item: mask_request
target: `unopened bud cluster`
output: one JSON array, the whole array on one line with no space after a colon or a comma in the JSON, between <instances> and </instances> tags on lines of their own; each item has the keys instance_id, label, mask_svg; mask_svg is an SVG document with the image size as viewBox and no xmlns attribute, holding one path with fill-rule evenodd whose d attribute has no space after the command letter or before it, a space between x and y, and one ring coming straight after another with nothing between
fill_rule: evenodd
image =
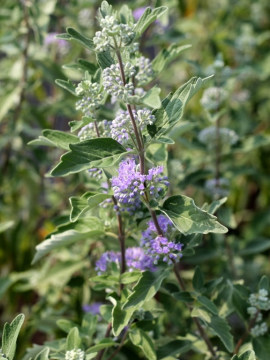
<instances>
[{"instance_id":1,"label":"unopened bud cluster","mask_svg":"<svg viewBox=\"0 0 270 360\"><path fill-rule=\"evenodd\" d=\"M144 196L146 191L148 191L157 199L166 191L169 184L167 177L161 175L163 171L163 167L161 166L149 169L148 174L141 174L133 158L128 158L120 163L118 171L118 176L113 177L111 180L114 195L117 200L120 207L117 206L116 210L127 211L133 213L141 204L141 197Z\"/></svg>"},{"instance_id":2,"label":"unopened bud cluster","mask_svg":"<svg viewBox=\"0 0 270 360\"><path fill-rule=\"evenodd\" d=\"M139 86L145 85L146 84L150 81L152 80L154 73L152 66L152 65L149 59L143 56L136 58L136 66L138 69L137 73L135 77Z\"/></svg>"},{"instance_id":3,"label":"unopened bud cluster","mask_svg":"<svg viewBox=\"0 0 270 360\"><path fill-rule=\"evenodd\" d=\"M83 350L79 349L72 349L74 350L67 351L65 355L65 360L84 360L85 358L85 352Z\"/></svg>"},{"instance_id":4,"label":"unopened bud cluster","mask_svg":"<svg viewBox=\"0 0 270 360\"><path fill-rule=\"evenodd\" d=\"M219 140L222 145L231 145L235 144L238 140L238 137L236 133L232 130L228 128L223 128L225 127L218 128L214 126L211 126L204 129L198 134L198 138L200 142L206 145L210 148L214 148L216 145L217 137L219 137Z\"/></svg>"},{"instance_id":5,"label":"unopened bud cluster","mask_svg":"<svg viewBox=\"0 0 270 360\"><path fill-rule=\"evenodd\" d=\"M134 86L132 82L127 82L125 85L123 82L120 75L120 66L117 64L112 64L111 66L103 70L103 85L106 92L110 95L115 97L119 100L123 100L125 102L129 102L129 97L133 96L134 90ZM132 75L133 73L132 68L129 63L125 65L125 73L126 75L126 71L130 76L134 76ZM135 68L134 70L134 75L135 73Z\"/></svg>"},{"instance_id":6,"label":"unopened bud cluster","mask_svg":"<svg viewBox=\"0 0 270 360\"><path fill-rule=\"evenodd\" d=\"M219 87L210 87L204 91L203 95L201 99L201 105L207 110L211 112L213 111L217 111L221 105L226 100L227 96L227 92L223 89Z\"/></svg>"},{"instance_id":7,"label":"unopened bud cluster","mask_svg":"<svg viewBox=\"0 0 270 360\"><path fill-rule=\"evenodd\" d=\"M256 324L250 331L251 335L255 337L264 335L268 330L267 324L265 322L261 322L263 318L261 311L261 310L266 311L270 310L270 300L268 296L268 291L264 289L260 289L258 293L256 294L251 294L249 298L249 302L251 306L247 308L247 313L248 312L251 318L256 320L256 323L260 323L261 324Z\"/></svg>"},{"instance_id":8,"label":"unopened bud cluster","mask_svg":"<svg viewBox=\"0 0 270 360\"><path fill-rule=\"evenodd\" d=\"M119 23L115 16L111 15L108 15L103 18L100 18L100 26L102 30L95 33L93 40L95 46L95 50L99 52L108 50L112 47L115 48L119 48L127 45L131 43L135 36L135 32L134 31L133 26L126 24Z\"/></svg>"},{"instance_id":9,"label":"unopened bud cluster","mask_svg":"<svg viewBox=\"0 0 270 360\"><path fill-rule=\"evenodd\" d=\"M134 132L132 124L130 119L130 115L128 111L120 110L117 114L115 119L111 122L111 137L116 140L123 145L129 144L131 140L131 135ZM150 110L146 109L142 109L137 111L133 110L133 116L136 123L142 131L148 124L153 124L156 118L152 114Z\"/></svg>"},{"instance_id":10,"label":"unopened bud cluster","mask_svg":"<svg viewBox=\"0 0 270 360\"><path fill-rule=\"evenodd\" d=\"M85 116L88 116L93 117L94 115L93 113L100 107L102 100L103 102L104 97L101 92L100 85L96 83L92 83L90 80L85 80L81 82L80 82L76 88L75 91L77 95L82 97L81 99L76 102L76 110L78 110L82 111Z\"/></svg>"},{"instance_id":11,"label":"unopened bud cluster","mask_svg":"<svg viewBox=\"0 0 270 360\"><path fill-rule=\"evenodd\" d=\"M97 180L101 180L103 177L103 173L101 169L95 168L90 168L92 169L88 169L88 172L90 177L95 179Z\"/></svg>"},{"instance_id":12,"label":"unopened bud cluster","mask_svg":"<svg viewBox=\"0 0 270 360\"><path fill-rule=\"evenodd\" d=\"M99 137L110 137L110 126L111 122L110 122L106 120L98 122L97 121L96 125L92 122L82 127L78 134L80 141L88 140L93 138L97 138L97 134L96 127L97 126L99 134Z\"/></svg>"}]
</instances>

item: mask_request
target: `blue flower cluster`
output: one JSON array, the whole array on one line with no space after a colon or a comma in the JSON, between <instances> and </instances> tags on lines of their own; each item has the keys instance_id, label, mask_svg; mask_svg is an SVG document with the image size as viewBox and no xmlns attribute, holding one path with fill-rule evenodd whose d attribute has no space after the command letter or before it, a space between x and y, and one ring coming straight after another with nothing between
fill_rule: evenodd
<instances>
[{"instance_id":1,"label":"blue flower cluster","mask_svg":"<svg viewBox=\"0 0 270 360\"><path fill-rule=\"evenodd\" d=\"M155 264L157 264L159 260L172 264L179 261L182 256L181 252L182 248L182 244L176 243L172 240L175 233L175 229L170 219L163 215L159 215L158 218L159 225L164 235L165 236L157 236L157 231L153 220L148 221L148 228L142 233L141 244L146 250L146 254L147 254L153 258Z\"/></svg>"},{"instance_id":2,"label":"blue flower cluster","mask_svg":"<svg viewBox=\"0 0 270 360\"><path fill-rule=\"evenodd\" d=\"M145 254L143 249L139 247L132 247L126 249L125 258L126 256L126 265L129 271L136 270L149 270L153 271L155 269L153 259L149 256ZM113 262L119 266L121 260L121 256L120 252L108 251L104 253L96 263L96 270L98 273L100 275L108 270Z\"/></svg>"},{"instance_id":3,"label":"blue flower cluster","mask_svg":"<svg viewBox=\"0 0 270 360\"><path fill-rule=\"evenodd\" d=\"M147 191L157 199L167 188L169 184L167 176L162 176L163 171L163 167L160 166L149 169L148 174L141 174L137 166L134 158L128 158L120 163L118 171L118 176L116 176L111 179L112 189L120 207L115 210L134 212L141 205L141 198L145 193Z\"/></svg>"}]
</instances>

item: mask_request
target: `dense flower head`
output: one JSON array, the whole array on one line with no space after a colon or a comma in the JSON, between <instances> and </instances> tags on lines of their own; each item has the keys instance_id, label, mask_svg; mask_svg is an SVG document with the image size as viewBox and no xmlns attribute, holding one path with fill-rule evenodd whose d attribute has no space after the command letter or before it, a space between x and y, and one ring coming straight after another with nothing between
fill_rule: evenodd
<instances>
[{"instance_id":1,"label":"dense flower head","mask_svg":"<svg viewBox=\"0 0 270 360\"><path fill-rule=\"evenodd\" d=\"M250 331L251 335L254 337L262 336L268 332L268 327L266 323L264 322L260 323L262 324L258 324L251 328Z\"/></svg>"},{"instance_id":2,"label":"dense flower head","mask_svg":"<svg viewBox=\"0 0 270 360\"><path fill-rule=\"evenodd\" d=\"M232 130L228 128L220 127L222 128L216 128L215 126L211 126L204 129L199 133L198 138L200 142L206 145L210 148L214 148L216 145L216 140L218 135L220 140L220 141L223 146L226 145L233 145L238 141L238 137L236 133Z\"/></svg>"},{"instance_id":3,"label":"dense flower head","mask_svg":"<svg viewBox=\"0 0 270 360\"><path fill-rule=\"evenodd\" d=\"M76 102L76 110L81 110L85 116L93 116L95 111L99 108L104 98L104 96L101 92L100 85L96 83L93 83L89 80L83 80L83 81L79 83L75 90L76 94L82 98Z\"/></svg>"},{"instance_id":4,"label":"dense flower head","mask_svg":"<svg viewBox=\"0 0 270 360\"><path fill-rule=\"evenodd\" d=\"M128 145L131 141L131 135L134 132L129 113L128 111L121 110L117 112L116 117L111 124L111 137L116 140L123 145ZM137 111L133 110L133 114L135 121L142 131L148 124L153 124L155 120L154 114L152 115L150 110L146 109L142 109Z\"/></svg>"},{"instance_id":5,"label":"dense flower head","mask_svg":"<svg viewBox=\"0 0 270 360\"><path fill-rule=\"evenodd\" d=\"M268 291L264 289L260 289L258 293L256 294L251 294L249 298L249 302L252 306L257 308L261 310L266 310L264 311L270 310L270 300L268 296Z\"/></svg>"},{"instance_id":6,"label":"dense flower head","mask_svg":"<svg viewBox=\"0 0 270 360\"><path fill-rule=\"evenodd\" d=\"M182 244L174 242L173 238L175 234L175 229L170 219L163 215L158 215L158 221L159 225L164 235L163 236L157 235L157 231L153 220L148 221L148 228L142 233L141 244L146 250L146 254L147 254L153 258L155 264L160 260L161 260L170 264L174 262L178 262L182 256L181 252L182 248Z\"/></svg>"},{"instance_id":7,"label":"dense flower head","mask_svg":"<svg viewBox=\"0 0 270 360\"><path fill-rule=\"evenodd\" d=\"M148 269L153 271L154 269L153 259L151 257L144 253L143 249L139 247L130 247L132 248L127 248L125 253L126 265L129 271L136 270L141 270L143 271ZM101 274L109 270L111 264L114 263L119 267L121 260L121 256L120 252L108 251L104 253L96 263L96 271Z\"/></svg>"},{"instance_id":8,"label":"dense flower head","mask_svg":"<svg viewBox=\"0 0 270 360\"><path fill-rule=\"evenodd\" d=\"M123 24L118 21L114 15L107 15L103 18L101 16L99 20L102 30L95 33L93 40L95 46L95 50L100 52L116 46L121 47L125 46L132 42L135 36L134 27L133 25Z\"/></svg>"},{"instance_id":9,"label":"dense flower head","mask_svg":"<svg viewBox=\"0 0 270 360\"><path fill-rule=\"evenodd\" d=\"M126 101L127 103L129 98L133 95L134 90L134 86L132 82L128 82L124 85L120 75L120 69L119 64L113 64L105 69L104 70L102 75L103 77L103 85L106 92L120 100ZM135 75L135 71L129 63L127 63L124 68L125 72L131 76L133 76L133 71Z\"/></svg>"},{"instance_id":10,"label":"dense flower head","mask_svg":"<svg viewBox=\"0 0 270 360\"><path fill-rule=\"evenodd\" d=\"M74 350L67 351L65 354L65 360L84 360L85 358L85 352L83 350L79 349L72 349Z\"/></svg>"},{"instance_id":11,"label":"dense flower head","mask_svg":"<svg viewBox=\"0 0 270 360\"><path fill-rule=\"evenodd\" d=\"M252 293L249 298L248 302L252 305L251 306L247 308L247 311L250 316L251 319L255 319L257 324L251 328L250 332L253 337L262 336L268 331L268 328L266 323L265 322L261 322L263 318L261 311L261 310L266 311L270 310L270 300L268 295L268 291L265 289L260 289L258 293Z\"/></svg>"},{"instance_id":12,"label":"dense flower head","mask_svg":"<svg viewBox=\"0 0 270 360\"><path fill-rule=\"evenodd\" d=\"M78 134L80 141L88 140L93 138L97 138L97 134L95 124L92 122L88 124L81 128ZM101 137L110 137L110 126L111 122L104 120L105 121L100 121L96 123L98 125L96 125L98 129L100 138Z\"/></svg>"},{"instance_id":13,"label":"dense flower head","mask_svg":"<svg viewBox=\"0 0 270 360\"><path fill-rule=\"evenodd\" d=\"M225 101L227 97L227 93L224 89L217 87L210 87L204 91L203 95L201 99L201 103L204 108L209 111L217 111L221 104Z\"/></svg>"},{"instance_id":14,"label":"dense flower head","mask_svg":"<svg viewBox=\"0 0 270 360\"><path fill-rule=\"evenodd\" d=\"M145 191L149 191L151 195L152 195L156 198L160 197L164 190L166 190L169 184L167 176L162 176L163 171L163 167L159 166L148 170L148 174L141 174L137 166L134 158L128 158L120 163L118 171L118 176L116 176L111 179L112 187L114 195L117 200L120 207L115 210L119 210L133 212L140 206L141 202L140 197L144 195Z\"/></svg>"},{"instance_id":15,"label":"dense flower head","mask_svg":"<svg viewBox=\"0 0 270 360\"><path fill-rule=\"evenodd\" d=\"M138 69L137 73L136 73L135 77L139 86L147 84L148 82L152 80L154 73L152 66L152 65L149 59L143 56L136 58L136 66Z\"/></svg>"}]
</instances>

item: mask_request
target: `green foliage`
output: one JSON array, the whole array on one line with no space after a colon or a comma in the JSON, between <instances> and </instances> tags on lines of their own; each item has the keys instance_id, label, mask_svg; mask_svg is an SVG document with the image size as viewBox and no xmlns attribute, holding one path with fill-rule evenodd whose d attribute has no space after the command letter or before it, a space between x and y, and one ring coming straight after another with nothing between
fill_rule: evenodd
<instances>
[{"instance_id":1,"label":"green foliage","mask_svg":"<svg viewBox=\"0 0 270 360\"><path fill-rule=\"evenodd\" d=\"M131 341L133 344L141 349L146 359L152 360L156 360L157 358L153 343L150 337L143 330L133 327L129 333L129 337Z\"/></svg>"},{"instance_id":2,"label":"green foliage","mask_svg":"<svg viewBox=\"0 0 270 360\"><path fill-rule=\"evenodd\" d=\"M178 230L185 235L196 233L201 233L206 234L210 232L221 233L226 233L227 229L222 225L216 221L216 217L197 207L192 199L186 196L180 195L176 195L167 199L164 203L160 210L168 216L172 221Z\"/></svg>"},{"instance_id":3,"label":"green foliage","mask_svg":"<svg viewBox=\"0 0 270 360\"><path fill-rule=\"evenodd\" d=\"M135 27L135 29L137 36L139 36L147 29L149 25L153 22L159 17L163 15L167 10L167 7L163 6L161 7L159 7L152 10L150 7L147 7L146 9L138 21Z\"/></svg>"},{"instance_id":4,"label":"green foliage","mask_svg":"<svg viewBox=\"0 0 270 360\"><path fill-rule=\"evenodd\" d=\"M0 222L1 250L0 308L4 323L0 359L45 360L64 360L66 351L80 351L86 359L165 359L200 360L211 357L208 346L196 327L196 317L220 359L245 360L269 360L269 331L258 336L252 331L253 323L250 295L269 290L269 153L269 16L269 3L264 0L252 1L240 0L232 6L229 2L159 1L156 8L142 8L137 22L135 8L147 5L142 2L113 3L93 1L26 1L4 0L1 4L0 29L0 82L0 121L1 125L0 154ZM78 133L85 126L94 124L102 129L103 120L114 120L118 109L127 110L126 99L116 100L116 92L106 96L93 112L82 116L77 110L82 96L77 96L75 89L83 78L98 85L102 94L106 93L102 76L103 70L119 62L112 44L103 51L96 51L93 39L101 29L98 21L112 15L131 30L125 45L118 43L123 63L137 67L139 58L142 54L152 62L146 85L139 86L136 78L126 77L126 81L145 95L130 97L131 109L149 108L157 121L138 132L144 148L139 148L134 132L129 130L131 145L125 146L110 138L93 138L81 142ZM175 224L170 240L182 244L180 263L167 265L161 257L154 272L130 269L128 265L124 273L118 260L97 276L96 262L106 252L118 252L123 247L139 247L142 234L147 228L151 211L166 215ZM168 193L154 199L150 192L144 193L140 210L131 214L113 209L111 182L121 160L134 155L139 170L143 151L145 170L162 165L170 183ZM213 110L205 106L205 95L208 88L217 88L226 91L226 99ZM221 128L235 132L237 140L232 144L218 135ZM200 140L202 132L212 127L212 135L204 142ZM44 176L61 155L66 152L49 176ZM11 321L17 311L25 312L27 323L22 327L24 316L20 315ZM99 177L91 176L87 169L99 168ZM262 321L269 325L269 314L265 310ZM158 230L153 240L162 235ZM134 41L139 42L139 53ZM93 311L96 302L101 305ZM108 31L116 31L110 25Z\"/></svg>"},{"instance_id":5,"label":"green foliage","mask_svg":"<svg viewBox=\"0 0 270 360\"><path fill-rule=\"evenodd\" d=\"M125 148L116 141L110 138L102 138L96 139L86 140L77 144L70 144L71 151L65 154L61 157L61 161L51 172L51 176L66 176L70 174L75 173L94 167L104 168L113 166L116 162L120 160L123 156L127 154Z\"/></svg>"},{"instance_id":6,"label":"green foliage","mask_svg":"<svg viewBox=\"0 0 270 360\"><path fill-rule=\"evenodd\" d=\"M5 323L2 336L2 351L6 358L13 360L15 355L16 348L16 344L19 333L25 318L24 314L20 314L9 324L10 323Z\"/></svg>"}]
</instances>

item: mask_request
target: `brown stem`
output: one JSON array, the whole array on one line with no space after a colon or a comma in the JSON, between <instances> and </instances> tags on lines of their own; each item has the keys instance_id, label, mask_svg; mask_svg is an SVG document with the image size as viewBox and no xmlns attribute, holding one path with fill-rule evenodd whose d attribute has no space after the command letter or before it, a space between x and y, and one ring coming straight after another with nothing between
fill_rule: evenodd
<instances>
[{"instance_id":1,"label":"brown stem","mask_svg":"<svg viewBox=\"0 0 270 360\"><path fill-rule=\"evenodd\" d=\"M256 322L257 316L258 318L259 311L258 309L254 317L250 320L249 325L246 331L242 337L239 340L236 345L234 350L234 354L238 354L240 348L243 343L248 336L252 327L253 327Z\"/></svg>"},{"instance_id":2,"label":"brown stem","mask_svg":"<svg viewBox=\"0 0 270 360\"><path fill-rule=\"evenodd\" d=\"M123 346L128 333L128 329L126 329L126 330L118 347L111 355L107 360L112 360L119 352Z\"/></svg>"},{"instance_id":3,"label":"brown stem","mask_svg":"<svg viewBox=\"0 0 270 360\"><path fill-rule=\"evenodd\" d=\"M217 359L218 356L210 340L205 331L201 325L198 318L196 317L192 317L193 320L200 334L207 346L210 352L214 359ZM174 268L174 272L176 276L178 282L182 291L186 291L186 287L182 278L181 277L179 270L176 263L175 262ZM191 312L193 308L192 307L191 305L187 304L187 306Z\"/></svg>"},{"instance_id":4,"label":"brown stem","mask_svg":"<svg viewBox=\"0 0 270 360\"><path fill-rule=\"evenodd\" d=\"M97 123L98 122L94 121L95 130L97 134L97 137L100 137L100 134Z\"/></svg>"},{"instance_id":5,"label":"brown stem","mask_svg":"<svg viewBox=\"0 0 270 360\"><path fill-rule=\"evenodd\" d=\"M122 217L118 212L117 216L118 226L118 237L120 245L121 255L121 274L125 272L126 270L125 251L125 235ZM94 123L96 132L98 138L100 137L100 133L97 124L96 120ZM117 206L117 201L115 197L113 196L112 195L112 200L115 206ZM123 288L123 284L121 284L120 287L121 291Z\"/></svg>"},{"instance_id":6,"label":"brown stem","mask_svg":"<svg viewBox=\"0 0 270 360\"><path fill-rule=\"evenodd\" d=\"M112 325L110 322L107 327L106 333L105 334L105 338L108 338L110 336L111 328L112 330ZM96 360L101 360L105 351L105 349L101 350L100 350L97 355Z\"/></svg>"},{"instance_id":7,"label":"brown stem","mask_svg":"<svg viewBox=\"0 0 270 360\"><path fill-rule=\"evenodd\" d=\"M120 214L118 212L117 216L118 224L118 236L120 244L121 254L121 274L125 272L126 270L125 251L125 236L122 218ZM112 195L112 199L115 206L117 206L117 201L115 197L113 196ZM124 284L121 284L121 288L122 290L122 285Z\"/></svg>"}]
</instances>

